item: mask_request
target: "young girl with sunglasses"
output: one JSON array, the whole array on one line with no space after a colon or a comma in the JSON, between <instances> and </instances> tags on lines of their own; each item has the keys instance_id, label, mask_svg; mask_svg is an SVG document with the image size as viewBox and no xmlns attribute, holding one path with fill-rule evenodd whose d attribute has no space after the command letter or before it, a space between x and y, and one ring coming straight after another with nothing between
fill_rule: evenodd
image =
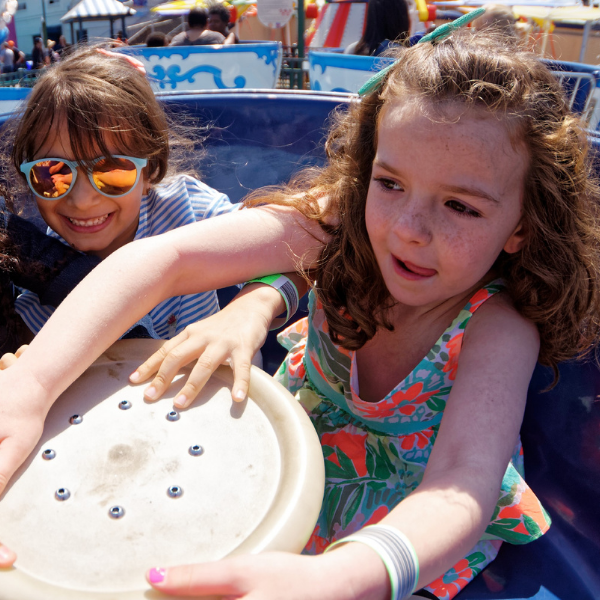
<instances>
[{"instance_id":1,"label":"young girl with sunglasses","mask_svg":"<svg viewBox=\"0 0 600 600\"><path fill-rule=\"evenodd\" d=\"M14 129L11 157L16 172L4 175L10 181L24 179L48 228L48 234L79 251L102 259L130 241L156 235L180 226L236 210L239 206L230 203L227 197L189 175L169 173L168 161L173 156L168 121L136 59L88 46L77 51L45 72L33 89ZM153 308L141 323L152 337L170 338L191 323L216 312L219 308L216 291L172 298ZM20 295L16 302L16 310L33 333L37 333L53 311L52 307L42 303L38 295L29 290ZM193 143L178 139L188 152L193 152Z\"/></svg>"},{"instance_id":2,"label":"young girl with sunglasses","mask_svg":"<svg viewBox=\"0 0 600 600\"><path fill-rule=\"evenodd\" d=\"M289 353L277 376L306 408L322 442L327 480L321 516L303 557L278 553L230 558L216 563L151 569L148 582L163 592L185 596L224 595L231 598L347 599L452 598L495 557L503 540L517 545L537 539L550 526L546 513L523 478L519 433L530 377L537 359L555 368L558 362L586 351L598 338L600 244L597 185L590 175L585 132L570 111L558 83L536 56L502 45L486 34L463 32L435 44L427 43L398 51L398 60L377 87L339 116L326 145L331 164L277 194L259 198L262 206L131 244L109 257L69 296L16 365L1 373L2 403L0 473L6 479L35 443L50 403L139 315L172 292L185 293L302 266L314 281L308 317L281 334ZM221 313L166 343L167 351L147 362L133 379L141 382L164 360L148 397L157 398L183 363L203 355L184 390L188 404L212 367L203 327L225 319ZM279 306L266 310L253 290L229 305L228 321L256 324L238 344L251 357ZM106 325L95 336L86 321L99 314ZM14 557L4 548L6 565Z\"/></svg>"}]
</instances>

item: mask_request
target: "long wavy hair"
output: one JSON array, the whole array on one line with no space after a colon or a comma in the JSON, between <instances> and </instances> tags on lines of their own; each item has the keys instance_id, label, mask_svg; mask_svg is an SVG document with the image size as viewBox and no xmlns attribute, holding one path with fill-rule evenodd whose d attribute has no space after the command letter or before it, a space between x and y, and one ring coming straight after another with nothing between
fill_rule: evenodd
<instances>
[{"instance_id":1,"label":"long wavy hair","mask_svg":"<svg viewBox=\"0 0 600 600\"><path fill-rule=\"evenodd\" d=\"M537 325L541 339L540 362L556 370L558 362L586 352L598 340L600 328L600 256L599 189L592 170L587 137L578 117L570 112L560 85L538 57L515 46L503 44L493 33L462 31L437 44L426 43L396 51L397 62L379 89L337 114L326 143L327 167L303 173L287 187L266 197L256 193L248 202L249 206L267 202L292 205L319 224L330 236L311 275L326 315L332 339L351 351L362 347L382 327L392 329L386 310L395 304L386 287L374 255L365 226L365 204L377 142L377 130L384 105L404 99L420 103L425 109L451 102L484 109L506 122L512 142L526 145L530 161L524 185L522 222L527 233L524 247L515 254L500 253L493 271L504 280L517 311ZM330 199L326 209L321 209L317 201L325 195Z\"/></svg>"}]
</instances>

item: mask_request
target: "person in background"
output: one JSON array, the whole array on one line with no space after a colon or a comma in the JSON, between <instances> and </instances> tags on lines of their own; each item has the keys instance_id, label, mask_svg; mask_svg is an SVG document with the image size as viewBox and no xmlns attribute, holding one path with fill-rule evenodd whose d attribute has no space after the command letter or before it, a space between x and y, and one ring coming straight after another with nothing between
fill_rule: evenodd
<instances>
[{"instance_id":1,"label":"person in background","mask_svg":"<svg viewBox=\"0 0 600 600\"><path fill-rule=\"evenodd\" d=\"M207 45L221 44L225 44L225 36L220 33L213 31L207 29L208 21L208 14L206 10L202 8L193 8L188 15L188 30L180 33L175 36L169 46Z\"/></svg>"},{"instance_id":2,"label":"person in background","mask_svg":"<svg viewBox=\"0 0 600 600\"><path fill-rule=\"evenodd\" d=\"M490 4L485 6L487 11L482 15L473 21L472 25L476 30L480 30L488 28L492 28L507 38L519 39L519 35L517 28L517 21L511 8L507 6Z\"/></svg>"},{"instance_id":3,"label":"person in background","mask_svg":"<svg viewBox=\"0 0 600 600\"><path fill-rule=\"evenodd\" d=\"M120 45L128 45L128 40L126 36L124 34L122 30L119 30L116 37L115 42Z\"/></svg>"},{"instance_id":4,"label":"person in background","mask_svg":"<svg viewBox=\"0 0 600 600\"><path fill-rule=\"evenodd\" d=\"M32 51L32 67L34 70L43 68L46 64L42 38L37 36L34 40L34 47Z\"/></svg>"},{"instance_id":5,"label":"person in background","mask_svg":"<svg viewBox=\"0 0 600 600\"><path fill-rule=\"evenodd\" d=\"M394 42L401 43L409 37L410 27L410 18L405 0L369 0L367 11L366 26L362 37L358 41L351 44L344 50L344 54L352 54L378 56Z\"/></svg>"},{"instance_id":6,"label":"person in background","mask_svg":"<svg viewBox=\"0 0 600 600\"><path fill-rule=\"evenodd\" d=\"M54 51L61 57L63 56L63 53L67 53L70 49L71 45L67 43L65 36L61 35L58 40L58 41L54 47Z\"/></svg>"},{"instance_id":7,"label":"person in background","mask_svg":"<svg viewBox=\"0 0 600 600\"><path fill-rule=\"evenodd\" d=\"M15 71L19 68L25 67L25 63L26 57L24 52L20 51L13 40L10 40L7 42L9 46L13 51L14 55L14 69Z\"/></svg>"},{"instance_id":8,"label":"person in background","mask_svg":"<svg viewBox=\"0 0 600 600\"><path fill-rule=\"evenodd\" d=\"M161 47L168 46L167 38L165 34L161 32L151 32L146 39L146 47Z\"/></svg>"},{"instance_id":9,"label":"person in background","mask_svg":"<svg viewBox=\"0 0 600 600\"><path fill-rule=\"evenodd\" d=\"M240 40L230 28L233 24L230 24L230 13L228 9L221 4L216 4L208 7L208 29L222 34L226 39L225 44L237 44Z\"/></svg>"},{"instance_id":10,"label":"person in background","mask_svg":"<svg viewBox=\"0 0 600 600\"><path fill-rule=\"evenodd\" d=\"M3 42L1 46L0 52L1 74L12 73L14 69L14 53L7 42Z\"/></svg>"},{"instance_id":11,"label":"person in background","mask_svg":"<svg viewBox=\"0 0 600 600\"><path fill-rule=\"evenodd\" d=\"M45 51L45 64L52 64L56 62L59 58L59 56L54 49L56 42L48 38Z\"/></svg>"}]
</instances>

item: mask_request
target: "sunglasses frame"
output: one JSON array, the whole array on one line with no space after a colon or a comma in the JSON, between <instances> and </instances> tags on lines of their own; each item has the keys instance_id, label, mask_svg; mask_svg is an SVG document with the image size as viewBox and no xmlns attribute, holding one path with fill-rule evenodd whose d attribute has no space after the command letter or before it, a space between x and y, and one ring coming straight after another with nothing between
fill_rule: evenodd
<instances>
[{"instance_id":1,"label":"sunglasses frame","mask_svg":"<svg viewBox=\"0 0 600 600\"><path fill-rule=\"evenodd\" d=\"M65 197L73 188L77 179L78 169L83 166L75 161L68 160L63 158L48 157L44 157L31 161L25 162L20 165L20 170L24 175L30 188L34 195L43 200L50 201L55 201ZM37 193L32 185L30 178L32 168L37 164L44 161L55 161L62 162L69 166L73 174L73 178L71 184L66 192L59 196L50 198ZM113 155L109 158L115 158L126 159L132 162L136 167L136 181L128 191L118 195L107 194L98 188L93 179L93 169L87 170L87 176L94 189L105 197L114 198L120 198L130 193L135 188L139 181L143 168L147 166L148 159L121 155ZM92 165L108 157L100 156L92 161Z\"/></svg>"}]
</instances>

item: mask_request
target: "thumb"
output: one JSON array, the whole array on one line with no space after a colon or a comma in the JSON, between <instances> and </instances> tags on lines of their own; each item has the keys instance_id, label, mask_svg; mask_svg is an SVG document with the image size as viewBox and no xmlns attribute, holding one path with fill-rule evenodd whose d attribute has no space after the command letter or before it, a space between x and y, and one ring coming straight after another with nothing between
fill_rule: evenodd
<instances>
[{"instance_id":1,"label":"thumb","mask_svg":"<svg viewBox=\"0 0 600 600\"><path fill-rule=\"evenodd\" d=\"M0 545L0 568L8 568L12 566L16 559L16 554L11 550L1 544Z\"/></svg>"},{"instance_id":2,"label":"thumb","mask_svg":"<svg viewBox=\"0 0 600 600\"><path fill-rule=\"evenodd\" d=\"M237 596L242 594L240 586L236 581L231 569L227 567L228 561L219 561L211 563L187 565L168 568L154 568L149 570L146 575L148 582L156 589L170 595L187 597L192 596L202 596L202 600L220 600L223 595L232 595Z\"/></svg>"}]
</instances>

